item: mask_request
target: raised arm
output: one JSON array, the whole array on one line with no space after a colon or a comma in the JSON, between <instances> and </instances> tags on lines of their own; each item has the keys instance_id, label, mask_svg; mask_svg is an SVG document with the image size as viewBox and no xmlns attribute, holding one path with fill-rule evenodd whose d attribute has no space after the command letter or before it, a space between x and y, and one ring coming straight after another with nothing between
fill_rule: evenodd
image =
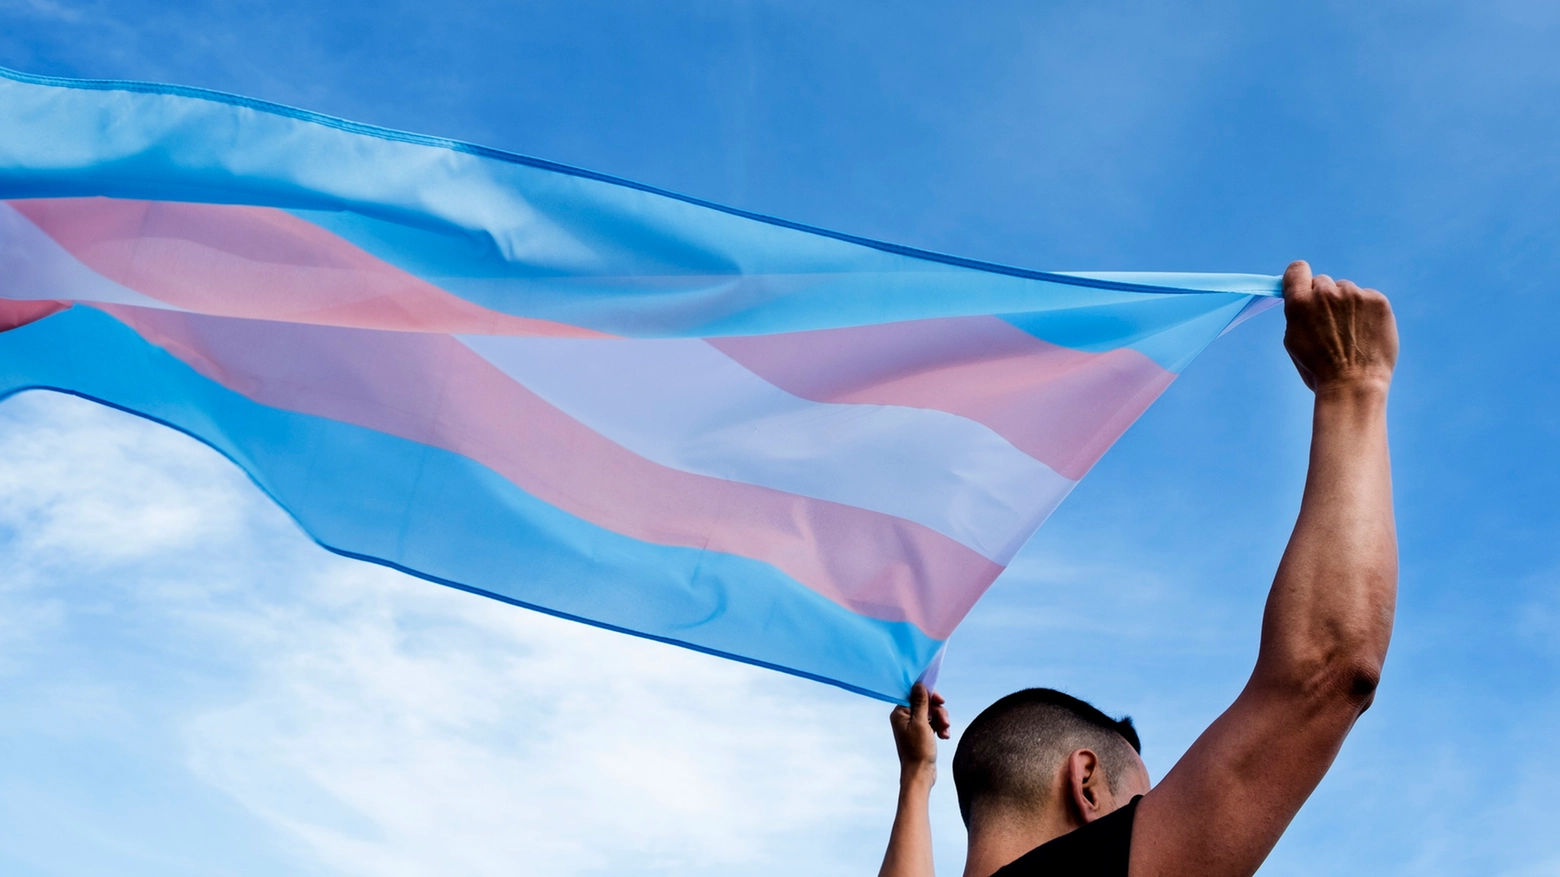
<instances>
[{"instance_id":1,"label":"raised arm","mask_svg":"<svg viewBox=\"0 0 1560 877\"><path fill-rule=\"evenodd\" d=\"M1306 262L1294 262L1284 274L1286 347L1315 399L1310 465L1298 520L1268 596L1256 668L1237 700L1196 742L1176 766L1140 803L1133 831L1131 877L1230 877L1254 873L1331 764L1356 719L1371 704L1390 638L1397 582L1397 560L1385 415L1388 390L1397 355L1397 334L1390 306L1381 293L1312 274Z\"/></svg>"},{"instance_id":2,"label":"raised arm","mask_svg":"<svg viewBox=\"0 0 1560 877\"><path fill-rule=\"evenodd\" d=\"M949 721L942 697L928 691L920 682L912 687L909 707L897 706L889 715L900 763L900 784L896 813L879 877L933 877L934 872L929 814L929 796L936 777L936 740L949 737Z\"/></svg>"}]
</instances>

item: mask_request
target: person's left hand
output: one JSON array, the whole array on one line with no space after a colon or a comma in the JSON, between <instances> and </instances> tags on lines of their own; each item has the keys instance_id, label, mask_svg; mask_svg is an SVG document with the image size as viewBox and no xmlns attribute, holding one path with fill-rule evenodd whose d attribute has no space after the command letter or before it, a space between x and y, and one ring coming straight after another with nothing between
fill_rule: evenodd
<instances>
[{"instance_id":1,"label":"person's left hand","mask_svg":"<svg viewBox=\"0 0 1560 877\"><path fill-rule=\"evenodd\" d=\"M927 690L923 684L917 682L911 690L909 706L896 706L889 715L902 772L927 770L935 771L937 738L948 739L950 726L948 711L941 695Z\"/></svg>"}]
</instances>

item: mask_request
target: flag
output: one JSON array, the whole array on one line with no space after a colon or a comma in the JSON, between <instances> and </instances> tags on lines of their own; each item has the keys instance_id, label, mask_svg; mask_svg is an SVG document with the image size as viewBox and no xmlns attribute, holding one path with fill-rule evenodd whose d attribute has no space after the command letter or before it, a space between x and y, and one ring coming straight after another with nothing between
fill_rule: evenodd
<instances>
[{"instance_id":1,"label":"flag","mask_svg":"<svg viewBox=\"0 0 1560 877\"><path fill-rule=\"evenodd\" d=\"M1237 320L1277 301L1278 278L1258 275L1062 273L1022 270L867 240L716 205L615 178L464 143L377 128L269 103L196 89L128 82L68 80L0 72L0 396L37 388L76 394L179 429L229 457L326 549L518 605L788 672L896 702L934 667L953 629L1079 479L1202 349Z\"/></svg>"}]
</instances>

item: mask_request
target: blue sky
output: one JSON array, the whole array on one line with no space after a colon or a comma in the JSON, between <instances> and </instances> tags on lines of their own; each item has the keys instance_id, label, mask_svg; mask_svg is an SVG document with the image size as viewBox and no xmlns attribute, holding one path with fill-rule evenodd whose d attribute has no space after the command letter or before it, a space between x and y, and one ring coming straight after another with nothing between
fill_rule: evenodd
<instances>
[{"instance_id":1,"label":"blue sky","mask_svg":"<svg viewBox=\"0 0 1560 877\"><path fill-rule=\"evenodd\" d=\"M1551 730L1560 724L1559 356L1553 278L1560 275L1560 6L1543 3L1017 3L627 2L346 4L0 0L0 65L45 74L171 81L243 93L369 122L473 141L619 175L754 211L960 255L1055 270L1279 271L1293 257L1390 293L1405 342L1391 416L1403 569L1398 627L1380 696L1262 874L1560 874L1552 793L1560 778ZM81 402L29 394L0 407L0 870L8 874L854 874L874 872L892 811L894 770L883 705L814 684L556 621L324 555L217 456L178 436ZM1309 403L1280 346L1281 318L1270 313L1215 343L1085 480L955 636L941 683L959 720L1018 686L1055 685L1137 718L1155 777L1234 696L1252 664L1261 602L1299 500ZM946 776L933 799L940 867L951 875L962 864L962 837Z\"/></svg>"}]
</instances>

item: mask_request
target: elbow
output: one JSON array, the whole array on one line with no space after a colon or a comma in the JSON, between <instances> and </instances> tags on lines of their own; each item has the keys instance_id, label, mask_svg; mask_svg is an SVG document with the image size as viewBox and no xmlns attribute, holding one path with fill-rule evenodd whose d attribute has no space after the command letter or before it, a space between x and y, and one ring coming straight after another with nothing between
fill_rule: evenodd
<instances>
[{"instance_id":1,"label":"elbow","mask_svg":"<svg viewBox=\"0 0 1560 877\"><path fill-rule=\"evenodd\" d=\"M1256 677L1264 689L1278 696L1311 704L1315 708L1332 710L1341 707L1360 714L1371 706L1382 676L1382 661L1375 655L1343 653L1287 662L1283 668L1260 669Z\"/></svg>"},{"instance_id":2,"label":"elbow","mask_svg":"<svg viewBox=\"0 0 1560 877\"><path fill-rule=\"evenodd\" d=\"M1358 661L1346 670L1340 679L1345 689L1343 693L1345 699L1354 705L1358 713L1362 713L1372 705L1382 674L1382 665L1380 661Z\"/></svg>"},{"instance_id":3,"label":"elbow","mask_svg":"<svg viewBox=\"0 0 1560 877\"><path fill-rule=\"evenodd\" d=\"M1319 664L1303 684L1303 690L1316 700L1349 706L1357 714L1366 711L1372 704L1382 676L1382 662L1370 655L1341 655Z\"/></svg>"}]
</instances>

